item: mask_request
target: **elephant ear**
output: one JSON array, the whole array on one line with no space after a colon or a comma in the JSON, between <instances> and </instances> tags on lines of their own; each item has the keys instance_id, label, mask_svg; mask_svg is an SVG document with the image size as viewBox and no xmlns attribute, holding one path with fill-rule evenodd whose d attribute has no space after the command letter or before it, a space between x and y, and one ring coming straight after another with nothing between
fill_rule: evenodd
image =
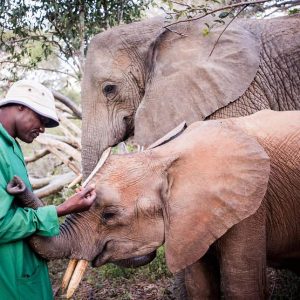
<instances>
[{"instance_id":1,"label":"elephant ear","mask_svg":"<svg viewBox=\"0 0 300 300\"><path fill-rule=\"evenodd\" d=\"M245 133L229 119L228 121L213 121L197 122L182 135L173 146L170 141L170 152L178 145L183 145L180 151L181 156L168 170L168 182L164 200L165 236L166 258L169 269L173 272L177 272L201 258L212 244L234 225L255 213L261 204L267 188L270 170L270 162L268 156L257 140Z\"/></svg>"},{"instance_id":2,"label":"elephant ear","mask_svg":"<svg viewBox=\"0 0 300 300\"><path fill-rule=\"evenodd\" d=\"M178 24L170 28L174 32L166 31L157 38L152 57L152 71L145 90L145 94L135 116L135 140L142 145L147 146L185 120L190 124L195 121L202 120L216 111L239 98L247 89L253 80L259 67L260 55L260 44L255 36L241 23L235 20L221 36L224 26L213 28L206 37L202 33L206 23L212 20L201 19L201 21Z\"/></svg>"}]
</instances>

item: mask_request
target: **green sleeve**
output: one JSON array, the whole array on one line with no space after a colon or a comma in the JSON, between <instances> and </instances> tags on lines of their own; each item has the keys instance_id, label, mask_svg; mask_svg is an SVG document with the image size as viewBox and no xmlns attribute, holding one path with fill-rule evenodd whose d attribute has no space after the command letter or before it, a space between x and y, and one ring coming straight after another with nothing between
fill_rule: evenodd
<instances>
[{"instance_id":1,"label":"green sleeve","mask_svg":"<svg viewBox=\"0 0 300 300\"><path fill-rule=\"evenodd\" d=\"M39 208L36 210L28 208L21 208L16 206L13 202L13 196L9 195L1 184L0 187L0 244L6 243L22 239L31 235L34 234L45 236L53 236L59 234L59 223L55 206L51 205ZM0 175L1 182L4 177Z\"/></svg>"}]
</instances>

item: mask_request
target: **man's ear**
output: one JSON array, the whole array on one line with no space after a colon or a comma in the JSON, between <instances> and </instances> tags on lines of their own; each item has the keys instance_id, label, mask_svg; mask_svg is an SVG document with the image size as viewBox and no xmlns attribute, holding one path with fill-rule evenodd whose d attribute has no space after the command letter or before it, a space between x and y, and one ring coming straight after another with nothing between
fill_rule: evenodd
<instances>
[{"instance_id":1,"label":"man's ear","mask_svg":"<svg viewBox=\"0 0 300 300\"><path fill-rule=\"evenodd\" d=\"M186 132L169 144L165 152L179 151L180 157L166 169L166 176L162 190L162 196L165 227L165 243L167 264L171 272L176 272L195 262L205 254L211 244L224 234L231 227L256 212L264 197L267 187L270 170L269 157L256 139L244 133L238 126L225 121L205 121Z\"/></svg>"}]
</instances>

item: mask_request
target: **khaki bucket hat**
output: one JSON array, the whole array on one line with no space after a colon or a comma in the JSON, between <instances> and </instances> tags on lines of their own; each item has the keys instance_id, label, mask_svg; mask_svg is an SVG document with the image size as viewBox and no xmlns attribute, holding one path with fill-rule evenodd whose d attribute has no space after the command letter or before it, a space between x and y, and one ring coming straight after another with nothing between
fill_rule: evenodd
<instances>
[{"instance_id":1,"label":"khaki bucket hat","mask_svg":"<svg viewBox=\"0 0 300 300\"><path fill-rule=\"evenodd\" d=\"M55 101L52 92L47 88L41 84L34 81L28 80L20 80L13 84L8 91L5 98L0 101L0 107L9 104L20 104L25 106L29 108L38 114L48 119L48 121L45 125L45 127L55 127L59 125L59 122L55 107Z\"/></svg>"}]
</instances>

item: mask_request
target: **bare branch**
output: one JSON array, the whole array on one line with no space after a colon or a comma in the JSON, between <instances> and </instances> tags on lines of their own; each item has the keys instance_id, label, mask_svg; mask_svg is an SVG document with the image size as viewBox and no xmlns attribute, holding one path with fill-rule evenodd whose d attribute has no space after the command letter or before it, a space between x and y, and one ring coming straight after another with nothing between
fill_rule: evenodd
<instances>
[{"instance_id":1,"label":"bare branch","mask_svg":"<svg viewBox=\"0 0 300 300\"><path fill-rule=\"evenodd\" d=\"M77 76L71 74L67 72L58 70L52 69L47 68L35 67L35 70L49 71L50 72L58 73L66 75L72 77L77 80L78 79Z\"/></svg>"},{"instance_id":2,"label":"bare branch","mask_svg":"<svg viewBox=\"0 0 300 300\"><path fill-rule=\"evenodd\" d=\"M66 75L72 77L76 79L79 79L74 75L70 74L70 73L54 69L44 68L39 67L35 67L35 70L39 70L52 72ZM17 67L20 67L28 69L32 67L29 65L23 64L19 64L13 61L9 60L2 60L4 61L0 61L0 64L12 64Z\"/></svg>"},{"instance_id":3,"label":"bare branch","mask_svg":"<svg viewBox=\"0 0 300 300\"><path fill-rule=\"evenodd\" d=\"M42 136L38 136L36 139L37 142L43 145L48 147L52 147L57 150L59 150L65 153L70 157L71 157L80 164L81 162L81 155L79 151L67 144L62 142L48 137L47 134L43 134Z\"/></svg>"},{"instance_id":4,"label":"bare branch","mask_svg":"<svg viewBox=\"0 0 300 300\"><path fill-rule=\"evenodd\" d=\"M169 2L176 4L177 5L184 6L188 8L191 8L191 6L185 3L181 3L176 1L172 1L172 0Z\"/></svg>"},{"instance_id":5,"label":"bare branch","mask_svg":"<svg viewBox=\"0 0 300 300\"><path fill-rule=\"evenodd\" d=\"M59 116L61 123L65 125L68 129L74 133L75 133L76 136L81 137L81 129L75 125L72 121L68 120L63 114L59 114ZM67 134L67 135L71 135L69 134L71 133Z\"/></svg>"},{"instance_id":6,"label":"bare branch","mask_svg":"<svg viewBox=\"0 0 300 300\"><path fill-rule=\"evenodd\" d=\"M213 52L221 37L226 30L229 26L238 16L247 6L248 8L248 5L245 5L245 6L241 8L241 10L229 21L231 22L228 22L218 37L217 41L215 42L213 47L209 55L209 57L211 56Z\"/></svg>"},{"instance_id":7,"label":"bare branch","mask_svg":"<svg viewBox=\"0 0 300 300\"><path fill-rule=\"evenodd\" d=\"M55 105L56 109L62 113L67 113L69 115L73 115L73 112L70 110L72 109L70 109L62 103L58 101L56 101Z\"/></svg>"},{"instance_id":8,"label":"bare branch","mask_svg":"<svg viewBox=\"0 0 300 300\"><path fill-rule=\"evenodd\" d=\"M54 177L58 177L56 176L51 176L42 178L29 177L29 179L33 189L37 189L42 187L50 183L50 182Z\"/></svg>"},{"instance_id":9,"label":"bare branch","mask_svg":"<svg viewBox=\"0 0 300 300\"><path fill-rule=\"evenodd\" d=\"M247 6L257 4L265 3L270 1L272 0L257 0L259 1L248 2L244 2L232 4L230 5L224 6L220 8L212 10L200 16L199 16L192 18L181 20L171 23L163 27L164 28L166 29L171 26L176 24L188 22L194 21L200 19L217 12L220 11L232 8L234 8L247 5Z\"/></svg>"},{"instance_id":10,"label":"bare branch","mask_svg":"<svg viewBox=\"0 0 300 300\"><path fill-rule=\"evenodd\" d=\"M50 134L44 134L45 137L59 141L69 145L75 148L80 148L80 144L79 141L74 138L70 137L65 135L65 136Z\"/></svg>"},{"instance_id":11,"label":"bare branch","mask_svg":"<svg viewBox=\"0 0 300 300\"><path fill-rule=\"evenodd\" d=\"M280 8L286 5L290 5L295 6L300 4L300 1L299 0L297 1L290 0L288 1L281 2L277 3L279 2L273 2L272 0L272 3L266 5L267 10L268 9L271 8L276 7Z\"/></svg>"},{"instance_id":12,"label":"bare branch","mask_svg":"<svg viewBox=\"0 0 300 300\"><path fill-rule=\"evenodd\" d=\"M77 71L79 70L77 69L70 63L70 60L64 58L60 55L55 53L54 55L60 60L66 64L71 68L75 75L76 74L81 71ZM76 78L78 79L79 78L77 74L76 76L77 76ZM75 59L74 57L73 59Z\"/></svg>"},{"instance_id":13,"label":"bare branch","mask_svg":"<svg viewBox=\"0 0 300 300\"><path fill-rule=\"evenodd\" d=\"M63 95L57 91L53 90L52 91L52 92L55 98L56 99L64 104L71 109L76 116L80 119L82 119L82 112L80 108L69 98Z\"/></svg>"},{"instance_id":14,"label":"bare branch","mask_svg":"<svg viewBox=\"0 0 300 300\"><path fill-rule=\"evenodd\" d=\"M186 35L175 30L171 29L168 27L165 28L165 29L171 32L173 32L181 36L186 37L189 35Z\"/></svg>"},{"instance_id":15,"label":"bare branch","mask_svg":"<svg viewBox=\"0 0 300 300\"><path fill-rule=\"evenodd\" d=\"M80 167L73 162L61 151L56 149L55 147L51 146L47 146L47 149L56 156L68 167L77 175L79 175L81 174Z\"/></svg>"},{"instance_id":16,"label":"bare branch","mask_svg":"<svg viewBox=\"0 0 300 300\"><path fill-rule=\"evenodd\" d=\"M59 176L53 177L49 183L49 184L41 188L34 191L35 195L40 198L43 198L56 193L63 189L63 188L71 182L73 181L76 176L74 173L70 172Z\"/></svg>"},{"instance_id":17,"label":"bare branch","mask_svg":"<svg viewBox=\"0 0 300 300\"><path fill-rule=\"evenodd\" d=\"M26 157L25 158L25 162L28 163L33 162L47 155L48 153L49 155L49 151L46 149L41 149L43 150L36 151L32 156Z\"/></svg>"}]
</instances>

